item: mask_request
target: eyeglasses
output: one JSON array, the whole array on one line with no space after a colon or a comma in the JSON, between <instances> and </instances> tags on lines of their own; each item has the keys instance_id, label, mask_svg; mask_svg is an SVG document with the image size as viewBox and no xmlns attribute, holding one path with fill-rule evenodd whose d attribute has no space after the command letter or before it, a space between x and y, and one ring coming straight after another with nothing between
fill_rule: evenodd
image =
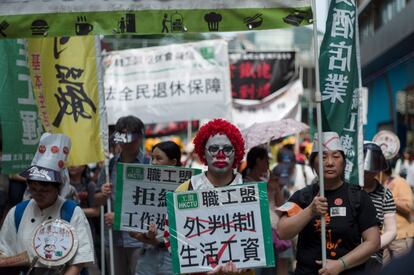
<instances>
[{"instance_id":1,"label":"eyeglasses","mask_svg":"<svg viewBox=\"0 0 414 275\"><path fill-rule=\"evenodd\" d=\"M209 154L213 155L217 155L221 150L226 157L230 156L234 151L234 147L229 145L220 146L218 145L212 145L206 148Z\"/></svg>"}]
</instances>

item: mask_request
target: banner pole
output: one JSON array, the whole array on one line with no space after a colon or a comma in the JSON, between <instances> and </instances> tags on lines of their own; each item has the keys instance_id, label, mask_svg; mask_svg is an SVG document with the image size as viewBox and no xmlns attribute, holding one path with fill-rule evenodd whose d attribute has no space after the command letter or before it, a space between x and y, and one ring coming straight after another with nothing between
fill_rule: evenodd
<instances>
[{"instance_id":1,"label":"banner pole","mask_svg":"<svg viewBox=\"0 0 414 275\"><path fill-rule=\"evenodd\" d=\"M188 120L187 123L187 144L191 142L192 138L192 120Z\"/></svg>"},{"instance_id":2,"label":"banner pole","mask_svg":"<svg viewBox=\"0 0 414 275\"><path fill-rule=\"evenodd\" d=\"M104 205L100 206L100 232L101 250L101 269L100 267L101 273L102 275L106 274L105 271L105 241L104 234L105 230L104 219Z\"/></svg>"},{"instance_id":3,"label":"banner pole","mask_svg":"<svg viewBox=\"0 0 414 275\"><path fill-rule=\"evenodd\" d=\"M317 21L316 0L312 0L313 22L314 59L315 67L315 98L317 110L317 123L318 143L319 153L318 151L319 173L319 184L320 196L324 198L324 188L323 155L321 151L322 147L322 119L321 102L319 66L319 47L317 25ZM326 227L325 216L320 216L321 224L321 239L322 261L323 268L326 264Z\"/></svg>"},{"instance_id":4,"label":"banner pole","mask_svg":"<svg viewBox=\"0 0 414 275\"><path fill-rule=\"evenodd\" d=\"M103 83L103 76L101 59L101 52L100 41L99 37L95 36L95 45L97 58L96 59L98 85L99 95L100 124L101 130L101 137L105 158L104 166L105 170L105 182L109 182L109 142L107 114L106 109L104 92ZM114 263L113 240L113 234L112 227L108 227L108 231L109 251L110 275L114 275ZM111 213L111 198L107 198L107 213Z\"/></svg>"}]
</instances>

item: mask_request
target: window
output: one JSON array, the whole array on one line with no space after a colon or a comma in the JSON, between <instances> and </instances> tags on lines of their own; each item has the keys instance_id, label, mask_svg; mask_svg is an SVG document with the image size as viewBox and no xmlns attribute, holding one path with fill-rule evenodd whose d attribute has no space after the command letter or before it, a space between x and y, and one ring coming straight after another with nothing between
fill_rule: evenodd
<instances>
[{"instance_id":1,"label":"window","mask_svg":"<svg viewBox=\"0 0 414 275\"><path fill-rule=\"evenodd\" d=\"M392 20L395 16L398 13L404 9L406 5L407 1L408 0L383 0L379 5L379 12L378 21L379 19L378 25L379 27L386 24Z\"/></svg>"}]
</instances>

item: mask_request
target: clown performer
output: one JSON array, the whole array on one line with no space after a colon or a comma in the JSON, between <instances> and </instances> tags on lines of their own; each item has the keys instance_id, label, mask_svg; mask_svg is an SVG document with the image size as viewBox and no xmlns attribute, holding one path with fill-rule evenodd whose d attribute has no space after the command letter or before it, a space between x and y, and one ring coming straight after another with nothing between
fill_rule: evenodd
<instances>
[{"instance_id":1,"label":"clown performer","mask_svg":"<svg viewBox=\"0 0 414 275\"><path fill-rule=\"evenodd\" d=\"M244 156L244 141L239 129L232 124L222 119L214 119L200 128L193 142L195 146L195 152L199 157L202 162L208 166L207 171L198 175L193 176L189 181L185 182L178 187L176 192L184 192L190 190L196 190L209 189L219 187L225 187L231 185L243 184L243 180L241 175L233 170L238 167ZM254 274L254 271L250 270L245 271L236 268L234 262L228 262L224 265L220 265L208 274L225 274L229 273L246 274ZM170 248L168 227L167 225L164 233L166 248Z\"/></svg>"},{"instance_id":2,"label":"clown performer","mask_svg":"<svg viewBox=\"0 0 414 275\"><path fill-rule=\"evenodd\" d=\"M82 209L72 201L66 200L60 196L63 180L62 172L70 150L71 144L69 137L62 134L55 134L45 133L41 137L36 155L32 161L31 166L20 174L26 179L28 188L31 194L32 199L19 203L8 212L0 232L0 257L11 256L27 251L30 262L35 263L34 267L30 274L60 274L71 275L80 273L85 264L94 262L93 242L89 225ZM53 235L48 236L48 229L39 230L46 224L51 228L53 223L65 225L69 234L72 246L67 247L60 242L65 238L57 238ZM43 241L39 246L33 245L42 238L34 238L38 232L45 232ZM51 259L57 260L59 265L55 263L48 264ZM44 255L38 253L38 247L42 248Z\"/></svg>"}]
</instances>

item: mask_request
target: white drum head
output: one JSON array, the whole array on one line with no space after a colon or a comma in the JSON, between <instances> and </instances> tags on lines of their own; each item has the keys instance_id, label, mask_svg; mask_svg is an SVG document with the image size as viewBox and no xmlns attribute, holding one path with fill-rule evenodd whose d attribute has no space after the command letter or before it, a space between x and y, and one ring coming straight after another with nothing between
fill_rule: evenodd
<instances>
[{"instance_id":1,"label":"white drum head","mask_svg":"<svg viewBox=\"0 0 414 275\"><path fill-rule=\"evenodd\" d=\"M33 237L32 245L33 253L37 256L40 263L47 266L58 266L63 265L70 261L74 256L77 250L78 245L78 241L76 233L73 227L68 222L58 219L54 220L49 220L44 222L37 228Z\"/></svg>"}]
</instances>

